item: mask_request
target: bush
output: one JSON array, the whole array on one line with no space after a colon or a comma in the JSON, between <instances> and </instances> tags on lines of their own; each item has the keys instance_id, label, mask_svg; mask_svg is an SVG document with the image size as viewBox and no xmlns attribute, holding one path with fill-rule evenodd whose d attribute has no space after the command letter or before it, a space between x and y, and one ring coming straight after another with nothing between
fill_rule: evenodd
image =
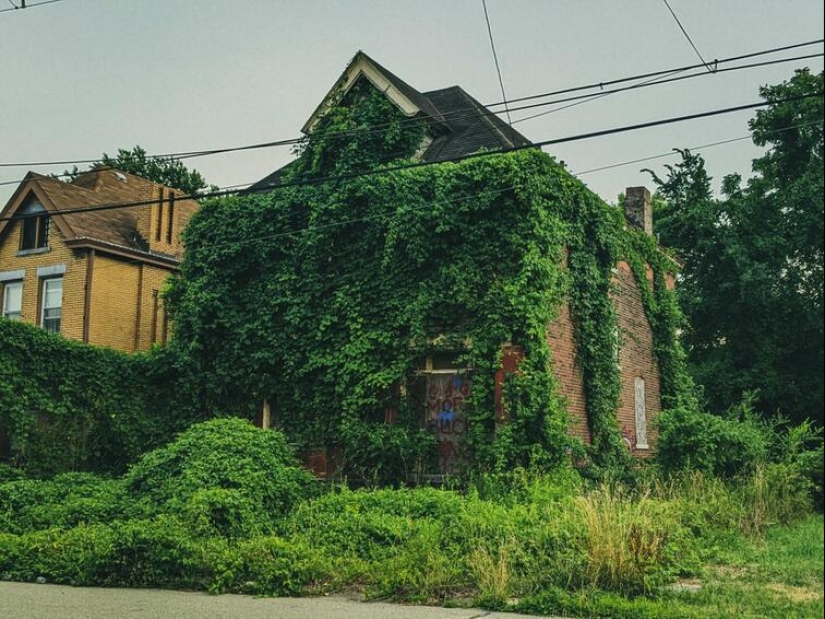
<instances>
[{"instance_id":1,"label":"bush","mask_svg":"<svg viewBox=\"0 0 825 619\"><path fill-rule=\"evenodd\" d=\"M317 482L307 471L301 468L282 434L276 431L262 430L239 418L213 420L194 425L170 444L145 455L130 470L124 478L126 490L150 516L162 513L185 515L199 525L227 535L270 532L278 518L290 512L298 502L314 493Z\"/></svg>"},{"instance_id":2,"label":"bush","mask_svg":"<svg viewBox=\"0 0 825 619\"><path fill-rule=\"evenodd\" d=\"M18 534L51 528L68 528L81 524L105 523L122 516L128 509L123 484L118 480L107 479L90 474L72 473L57 476L51 480L22 479L0 484L0 531Z\"/></svg>"},{"instance_id":3,"label":"bush","mask_svg":"<svg viewBox=\"0 0 825 619\"><path fill-rule=\"evenodd\" d=\"M25 478L25 473L21 469L7 465L7 464L0 463L0 484Z\"/></svg>"},{"instance_id":4,"label":"bush","mask_svg":"<svg viewBox=\"0 0 825 619\"><path fill-rule=\"evenodd\" d=\"M663 412L659 417L659 437L657 458L665 473L673 473L683 470L695 469L708 475L729 478L753 471L756 466L766 460L768 445L767 430L750 415L744 415L741 420L716 416L708 413L682 408L677 408Z\"/></svg>"},{"instance_id":5,"label":"bush","mask_svg":"<svg viewBox=\"0 0 825 619\"><path fill-rule=\"evenodd\" d=\"M212 579L208 550L214 542L207 544L195 540L189 535L186 524L174 518L160 517L153 520L116 521L109 525L79 525L67 531L50 529L17 536L0 533L0 575L8 579L30 581L42 576L50 582L75 585L180 588L205 588Z\"/></svg>"}]
</instances>

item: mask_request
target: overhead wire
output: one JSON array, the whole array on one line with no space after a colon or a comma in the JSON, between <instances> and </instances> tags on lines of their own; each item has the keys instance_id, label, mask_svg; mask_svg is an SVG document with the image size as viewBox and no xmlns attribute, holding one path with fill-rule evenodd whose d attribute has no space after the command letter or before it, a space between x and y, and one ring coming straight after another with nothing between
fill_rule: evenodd
<instances>
[{"instance_id":1,"label":"overhead wire","mask_svg":"<svg viewBox=\"0 0 825 619\"><path fill-rule=\"evenodd\" d=\"M591 95L579 95L551 102L553 105L570 101L579 101L576 103L545 112L540 115L561 111L575 105L580 105L596 98L600 98L627 91L655 85L662 85L670 82L683 80L708 75L705 73L696 73L687 75L672 77L654 82L650 81L632 85L617 89ZM797 60L824 56L819 53L755 63L721 69L717 72L726 72L772 65ZM266 144L261 145L250 145L243 147L224 149L219 152L232 152L254 148L263 148ZM0 182L0 186L17 184L26 179L18 179L16 180ZM72 176L71 172L66 174L52 175L56 178ZM533 117L515 120L515 124ZM104 166L95 169L100 170L111 169ZM476 133L471 130L467 135ZM214 154L219 151L210 151ZM366 129L365 131L371 131L371 129ZM529 144L524 146L530 148Z\"/></svg>"},{"instance_id":2,"label":"overhead wire","mask_svg":"<svg viewBox=\"0 0 825 619\"><path fill-rule=\"evenodd\" d=\"M619 92L636 89L652 83L661 84L706 75L705 73L698 73L645 84L638 84L615 90L604 92L604 86L614 85L659 76L665 77L704 66L702 65L689 65L691 66L648 73L545 93L510 100L510 102L521 102L600 87L600 92L514 108L510 111L521 111L583 99L600 97ZM231 147L154 154L147 157L154 159L185 159L234 152L298 144L305 140L305 136ZM0 168L11 167L45 167L49 166L90 164L99 161L99 157L82 159L69 159L45 161L11 162L0 162ZM715 62L726 63L823 43L825 39L819 39L726 58ZM323 140L343 139L358 135L376 133L388 128L388 123L364 129L336 132L323 136ZM765 63L755 63L722 69L716 72L733 71L821 56L821 53L776 60ZM459 116L457 110L445 115L452 119L473 118L496 115L493 111L479 113L477 107L467 107L462 110L476 110L473 114ZM412 118L401 122L421 122L421 119ZM500 105L499 102L484 107ZM528 119L521 119L515 122L521 122Z\"/></svg>"},{"instance_id":3,"label":"overhead wire","mask_svg":"<svg viewBox=\"0 0 825 619\"><path fill-rule=\"evenodd\" d=\"M769 101L763 101L674 117L594 131L496 150L478 152L434 162L418 162L402 165L390 166L346 174L309 178L273 184L257 189L256 194L284 188L320 185L325 183L338 182L364 177L379 175L449 163L455 163L488 156L510 153L528 149L537 149L546 146L601 137L649 128L754 109L784 103L822 96L821 92ZM160 203L161 199L146 200L98 205L61 210L60 215L95 212ZM203 199L213 197L223 197L237 192L225 189L201 194L176 196L174 200L193 199ZM28 215L16 215L0 217L0 221L8 221L22 219Z\"/></svg>"},{"instance_id":4,"label":"overhead wire","mask_svg":"<svg viewBox=\"0 0 825 619\"><path fill-rule=\"evenodd\" d=\"M576 176L581 176L638 163L642 163L667 157L676 156L679 150L673 149L668 152L601 166L580 171L571 171L570 173ZM687 147L682 150L699 151L741 141L752 139L753 135L749 133L738 137L731 138L703 144L695 146ZM808 123L799 124L767 131L768 134L778 133L823 124L824 120L819 120Z\"/></svg>"},{"instance_id":5,"label":"overhead wire","mask_svg":"<svg viewBox=\"0 0 825 619\"><path fill-rule=\"evenodd\" d=\"M662 0L670 13L676 22L681 31L693 49L696 54L709 72L714 72L714 69L707 63L679 18L671 6L668 0Z\"/></svg>"},{"instance_id":6,"label":"overhead wire","mask_svg":"<svg viewBox=\"0 0 825 619\"><path fill-rule=\"evenodd\" d=\"M62 1L63 0L43 0L43 1L31 4L26 4L24 1L21 6L17 6L12 3L13 8L0 9L0 13L3 13L13 11L19 11L46 5L51 4Z\"/></svg>"},{"instance_id":7,"label":"overhead wire","mask_svg":"<svg viewBox=\"0 0 825 619\"><path fill-rule=\"evenodd\" d=\"M410 213L420 212L432 208L434 204L428 203L420 207L377 213L372 215L305 227L287 231L228 240L209 245L211 250L233 245L243 245L303 234L381 218L385 216L390 219ZM673 150L668 152L616 163L578 172L570 172L576 176L580 176L619 167L678 155L677 151ZM690 147L684 149L695 152L752 138L751 134ZM822 120L775 129L767 132L771 134L823 124ZM522 183L494 190L485 190L485 195L504 193L524 187L527 183ZM125 263L130 264L140 262L144 259L137 258L132 260L123 261L107 266L96 265L96 270L102 270L108 268L116 268ZM440 200L438 204L452 204L463 201L478 198L478 193L451 200Z\"/></svg>"},{"instance_id":8,"label":"overhead wire","mask_svg":"<svg viewBox=\"0 0 825 619\"><path fill-rule=\"evenodd\" d=\"M492 30L491 22L487 6L486 0L482 0L482 4L490 43L496 71L504 104L504 109L508 120L508 124L512 125L512 120L508 104L501 70Z\"/></svg>"}]
</instances>

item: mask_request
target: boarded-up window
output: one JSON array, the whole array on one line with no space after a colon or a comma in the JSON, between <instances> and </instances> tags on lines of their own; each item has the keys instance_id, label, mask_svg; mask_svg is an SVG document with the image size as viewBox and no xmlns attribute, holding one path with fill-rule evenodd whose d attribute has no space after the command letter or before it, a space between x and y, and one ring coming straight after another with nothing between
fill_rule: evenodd
<instances>
[{"instance_id":1,"label":"boarded-up window","mask_svg":"<svg viewBox=\"0 0 825 619\"><path fill-rule=\"evenodd\" d=\"M635 414L636 436L636 448L641 449L648 449L646 410L646 395L645 380L638 376L635 380Z\"/></svg>"},{"instance_id":2,"label":"boarded-up window","mask_svg":"<svg viewBox=\"0 0 825 619\"><path fill-rule=\"evenodd\" d=\"M439 457L439 467L443 475L458 472L465 445L464 441L467 424L466 416L463 411L463 403L470 390L470 378L468 369L459 366L457 353L439 353L422 359L418 378L412 386L410 395L415 406L421 410L423 425L432 431L437 436Z\"/></svg>"}]
</instances>

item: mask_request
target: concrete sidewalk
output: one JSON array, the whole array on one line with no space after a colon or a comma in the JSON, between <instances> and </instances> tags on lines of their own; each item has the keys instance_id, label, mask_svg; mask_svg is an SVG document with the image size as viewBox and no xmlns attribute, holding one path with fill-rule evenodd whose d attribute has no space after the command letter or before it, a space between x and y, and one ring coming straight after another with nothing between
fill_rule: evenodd
<instances>
[{"instance_id":1,"label":"concrete sidewalk","mask_svg":"<svg viewBox=\"0 0 825 619\"><path fill-rule=\"evenodd\" d=\"M156 590L88 588L4 582L0 582L0 619L205 619L429 619L512 619L526 616L471 609L449 609L378 603L364 603L341 597L301 598L257 598L239 595L213 596L201 593Z\"/></svg>"}]
</instances>

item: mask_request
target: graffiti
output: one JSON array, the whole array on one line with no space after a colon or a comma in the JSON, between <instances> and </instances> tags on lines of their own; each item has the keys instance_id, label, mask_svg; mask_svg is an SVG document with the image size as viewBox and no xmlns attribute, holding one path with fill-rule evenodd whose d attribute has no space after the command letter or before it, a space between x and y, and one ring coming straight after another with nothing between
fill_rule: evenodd
<instances>
[{"instance_id":1,"label":"graffiti","mask_svg":"<svg viewBox=\"0 0 825 619\"><path fill-rule=\"evenodd\" d=\"M463 400L469 395L470 381L465 375L449 373L439 374L434 373L427 376L426 400L426 424L436 435L438 441L439 467L443 473L451 473L455 471L461 458L467 421L462 409Z\"/></svg>"}]
</instances>

